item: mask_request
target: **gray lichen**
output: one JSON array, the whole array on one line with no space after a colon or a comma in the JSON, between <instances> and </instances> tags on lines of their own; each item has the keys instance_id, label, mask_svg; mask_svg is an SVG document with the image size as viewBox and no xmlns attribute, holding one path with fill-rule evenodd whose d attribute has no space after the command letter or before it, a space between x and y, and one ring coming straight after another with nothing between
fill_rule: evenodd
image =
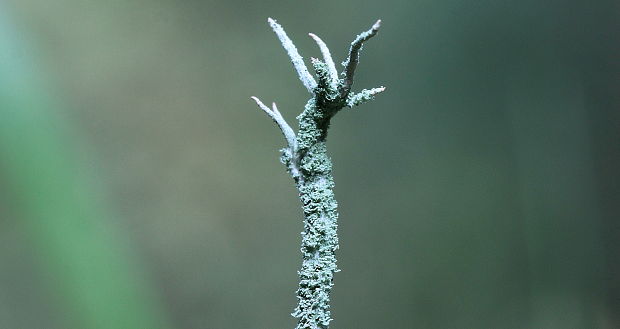
<instances>
[{"instance_id":1,"label":"gray lichen","mask_svg":"<svg viewBox=\"0 0 620 329\"><path fill-rule=\"evenodd\" d=\"M350 92L363 43L375 35L380 27L380 21L376 22L371 29L358 35L351 45L347 59L343 63L344 69L340 80L329 50L323 41L316 35L310 34L321 50L323 60L312 58L311 62L315 72L316 79L311 75L293 43L279 24L269 17L268 22L278 37L289 56L303 84L312 95L301 114L297 117L299 124L298 134L287 124L274 103L270 109L256 97L252 97L261 109L271 117L281 130L287 142L287 147L282 149L280 160L284 164L296 183L304 215L304 230L302 234L301 252L303 261L299 272L300 282L297 292L298 304L292 315L298 319L297 329L327 329L332 319L330 315L330 293L333 286L333 274L339 271L336 262L335 252L338 248L337 223L338 216L337 205L333 191L334 185L331 160L327 154L326 138L331 118L344 107L354 107L372 99L377 94L384 91L384 87L363 90L357 93Z\"/></svg>"}]
</instances>

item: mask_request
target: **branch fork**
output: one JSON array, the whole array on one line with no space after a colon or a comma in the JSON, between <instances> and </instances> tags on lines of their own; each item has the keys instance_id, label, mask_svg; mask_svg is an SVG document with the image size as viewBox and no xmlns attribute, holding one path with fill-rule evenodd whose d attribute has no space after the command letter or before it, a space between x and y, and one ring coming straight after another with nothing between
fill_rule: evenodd
<instances>
[{"instance_id":1,"label":"branch fork","mask_svg":"<svg viewBox=\"0 0 620 329\"><path fill-rule=\"evenodd\" d=\"M283 117L277 108L275 101L272 103L272 107L271 109L263 103L257 97L253 96L251 98L256 102L260 109L261 109L277 124L284 136L287 142L289 148L293 153L296 148L296 136L293 130Z\"/></svg>"},{"instance_id":2,"label":"branch fork","mask_svg":"<svg viewBox=\"0 0 620 329\"><path fill-rule=\"evenodd\" d=\"M317 98L317 103L327 104L331 108L331 116L341 108L345 106L352 107L362 104L372 99L378 94L385 91L385 87L366 89L354 94L350 92L353 82L355 71L359 62L359 55L364 43L376 35L381 25L381 20L377 20L370 29L356 36L350 47L347 58L342 63L344 69L341 73L344 79L340 79L330 51L326 44L320 37L313 33L307 34L314 40L321 52L323 59L310 58L317 76L318 83L310 73L297 49L280 24L268 17L268 22L288 54L300 80L307 90ZM278 111L274 102L271 109L265 105L256 97L252 96L260 108L278 125L284 136L291 151L295 153L296 136L293 130Z\"/></svg>"}]
</instances>

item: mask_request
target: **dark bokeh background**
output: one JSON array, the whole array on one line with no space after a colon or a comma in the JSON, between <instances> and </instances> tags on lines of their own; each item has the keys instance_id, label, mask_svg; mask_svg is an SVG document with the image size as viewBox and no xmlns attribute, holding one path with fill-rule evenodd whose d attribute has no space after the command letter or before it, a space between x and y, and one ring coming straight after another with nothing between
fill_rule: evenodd
<instances>
[{"instance_id":1,"label":"dark bokeh background","mask_svg":"<svg viewBox=\"0 0 620 329\"><path fill-rule=\"evenodd\" d=\"M46 195L29 195L41 177L23 170L23 178L10 169L16 154L31 152L20 137L0 148L0 178L13 183L0 185L0 328L128 328L148 317L163 328L292 328L300 252L301 213L293 183L278 160L278 149L285 144L278 130L248 97L256 95L266 102L276 101L290 123L309 98L265 18L278 18L305 58L321 55L306 33L313 32L325 39L338 63L342 60L353 37L381 17L384 27L364 48L354 88L388 87L374 102L340 113L333 122L329 140L340 210L341 247L333 297L333 328L564 328L620 328L619 168L620 164L620 13L617 1L410 1L154 1L9 0L0 4L5 32L31 49L24 54L57 106L40 109L65 129L58 141L63 151L51 152L47 159L65 158L76 167L65 176L92 191L83 201L102 205L89 219L113 233L97 240L79 229L80 212L72 223L46 210L60 207ZM105 307L84 311L78 307L90 291L135 291L144 310L106 323L109 300L95 296ZM111 267L88 251L91 241L101 241L100 255L110 253ZM19 106L0 102L0 119L11 125L8 113ZM11 135L36 135L40 129L26 125ZM73 213L73 195L59 212ZM33 198L39 201L36 214L28 204ZM115 267L124 282L106 272ZM88 278L75 289L73 277ZM5 81L0 90L12 90L13 86ZM111 313L126 309L122 301ZM64 248L52 249L61 240Z\"/></svg>"}]
</instances>

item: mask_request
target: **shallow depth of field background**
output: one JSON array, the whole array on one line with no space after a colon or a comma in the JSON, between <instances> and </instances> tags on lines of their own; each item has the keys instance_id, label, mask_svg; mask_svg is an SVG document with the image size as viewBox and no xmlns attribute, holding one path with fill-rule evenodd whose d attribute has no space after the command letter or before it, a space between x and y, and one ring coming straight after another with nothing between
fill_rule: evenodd
<instances>
[{"instance_id":1,"label":"shallow depth of field background","mask_svg":"<svg viewBox=\"0 0 620 329\"><path fill-rule=\"evenodd\" d=\"M611 329L620 327L620 179L620 74L619 9L617 1L433 1L429 0L343 1L153 1L7 0L0 5L0 329L100 329L293 328L296 321L289 315L295 303L302 217L292 180L277 159L284 140L275 126L248 97L256 95L266 103L274 100L292 125L308 96L265 18L277 18L306 59L321 54L306 33L315 32L329 45L337 63L343 60L351 40L380 17L385 25L363 50L354 89L387 86L387 91L373 102L335 116L329 138L340 211L339 267L332 299L333 328Z\"/></svg>"}]
</instances>

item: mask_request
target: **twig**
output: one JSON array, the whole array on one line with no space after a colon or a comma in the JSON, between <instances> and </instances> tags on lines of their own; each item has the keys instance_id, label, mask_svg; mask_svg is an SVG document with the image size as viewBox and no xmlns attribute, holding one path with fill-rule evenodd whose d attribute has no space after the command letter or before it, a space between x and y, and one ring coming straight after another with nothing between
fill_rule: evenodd
<instances>
[{"instance_id":1,"label":"twig","mask_svg":"<svg viewBox=\"0 0 620 329\"><path fill-rule=\"evenodd\" d=\"M327 329L332 320L330 310L330 293L333 286L333 275L339 271L336 262L335 252L339 248L337 232L337 204L333 191L334 186L331 160L327 153L326 140L331 118L345 106L356 106L374 98L376 94L385 91L384 87L370 89L355 93L350 92L354 72L359 59L359 52L363 43L376 34L379 27L379 20L370 30L359 35L351 45L349 58L345 64L344 80L339 79L329 50L323 41L314 34L310 34L321 50L324 60L311 59L316 75L316 82L310 74L297 50L280 25L270 18L269 23L278 36L289 55L302 82L313 95L298 118L299 129L296 135L273 104L271 109L266 106L256 97L252 97L261 109L277 123L290 146L282 150L281 160L296 183L304 215L304 229L301 242L302 264L299 274L300 280L297 292L298 303L292 315L298 319L297 329Z\"/></svg>"},{"instance_id":2,"label":"twig","mask_svg":"<svg viewBox=\"0 0 620 329\"><path fill-rule=\"evenodd\" d=\"M299 54L297 49L291 40L287 35L281 26L273 18L268 18L268 22L278 37L282 45L287 52L297 72L299 77L303 84L309 92L312 92L315 87L316 87L316 83L306 67L302 57Z\"/></svg>"},{"instance_id":3,"label":"twig","mask_svg":"<svg viewBox=\"0 0 620 329\"><path fill-rule=\"evenodd\" d=\"M292 128L288 124L278 110L275 103L276 102L272 103L272 109L263 104L257 97L253 96L251 98L258 104L259 108L263 110L279 127L283 134L291 151L294 152L296 147L296 137L294 132Z\"/></svg>"},{"instance_id":4,"label":"twig","mask_svg":"<svg viewBox=\"0 0 620 329\"><path fill-rule=\"evenodd\" d=\"M344 86L346 90L350 90L353 83L353 79L356 67L359 62L359 53L364 43L371 38L376 35L380 27L381 21L382 20L378 20L369 30L359 34L356 38L351 44L351 45L347 59L341 64L345 67L343 74L345 76L344 81Z\"/></svg>"},{"instance_id":5,"label":"twig","mask_svg":"<svg viewBox=\"0 0 620 329\"><path fill-rule=\"evenodd\" d=\"M329 75L330 79L330 84L336 87L339 81L338 73L336 69L335 65L329 50L326 44L316 35L310 32L309 35L316 42L320 49L323 56L324 61L328 68Z\"/></svg>"},{"instance_id":6,"label":"twig","mask_svg":"<svg viewBox=\"0 0 620 329\"><path fill-rule=\"evenodd\" d=\"M382 92L387 88L384 87L378 87L380 88L364 89L357 93L350 93L347 99L347 106L351 108L362 104L370 100L374 99L374 96Z\"/></svg>"}]
</instances>

